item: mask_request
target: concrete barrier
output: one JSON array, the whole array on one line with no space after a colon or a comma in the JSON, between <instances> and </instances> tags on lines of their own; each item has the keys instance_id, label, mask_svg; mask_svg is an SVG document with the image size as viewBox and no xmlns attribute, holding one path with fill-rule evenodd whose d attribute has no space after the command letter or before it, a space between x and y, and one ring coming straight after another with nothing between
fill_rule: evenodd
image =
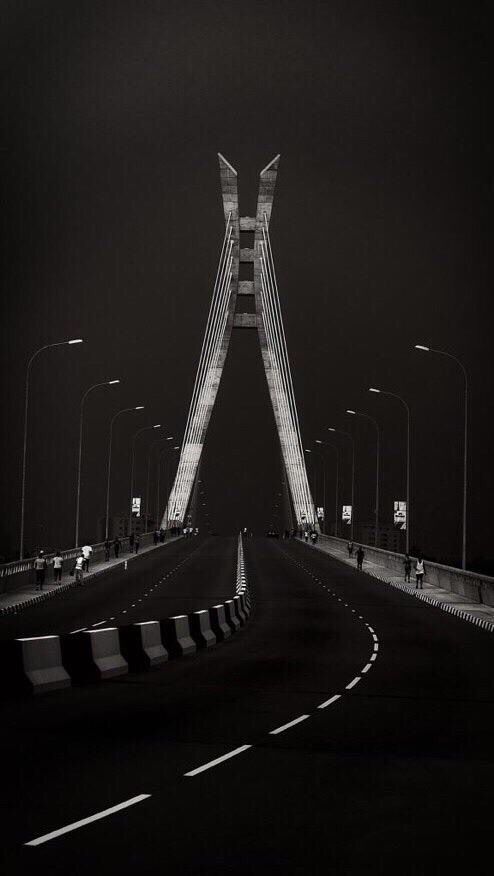
<instances>
[{"instance_id":1,"label":"concrete barrier","mask_svg":"<svg viewBox=\"0 0 494 876\"><path fill-rule=\"evenodd\" d=\"M245 616L247 621L250 614L250 600L248 600L247 592L239 595L240 603Z\"/></svg>"},{"instance_id":2,"label":"concrete barrier","mask_svg":"<svg viewBox=\"0 0 494 876\"><path fill-rule=\"evenodd\" d=\"M79 632L73 635L68 634L61 637L63 663L74 682L99 681L128 673L128 664L121 654L118 629L112 627Z\"/></svg>"},{"instance_id":3,"label":"concrete barrier","mask_svg":"<svg viewBox=\"0 0 494 876\"><path fill-rule=\"evenodd\" d=\"M162 643L160 621L152 621L140 622L119 628L121 652L128 664L130 670L140 671L149 669L162 664L168 660L168 654Z\"/></svg>"},{"instance_id":4,"label":"concrete barrier","mask_svg":"<svg viewBox=\"0 0 494 876\"><path fill-rule=\"evenodd\" d=\"M241 597L237 595L233 600L234 601L236 614L242 626L246 623L247 619L247 615L246 615L241 602Z\"/></svg>"},{"instance_id":5,"label":"concrete barrier","mask_svg":"<svg viewBox=\"0 0 494 876\"><path fill-rule=\"evenodd\" d=\"M238 617L237 617L235 604L232 599L228 600L224 603L226 621L231 628L233 633L234 633L242 626Z\"/></svg>"},{"instance_id":6,"label":"concrete barrier","mask_svg":"<svg viewBox=\"0 0 494 876\"><path fill-rule=\"evenodd\" d=\"M161 620L160 624L163 643L168 652L170 658L173 658L195 654L197 649L196 645L191 636L188 615L180 615Z\"/></svg>"},{"instance_id":7,"label":"concrete barrier","mask_svg":"<svg viewBox=\"0 0 494 876\"><path fill-rule=\"evenodd\" d=\"M32 693L37 694L59 689L70 687L71 683L70 677L63 665L60 643L60 637L56 635L39 637L21 638L1 644L0 649L0 682L1 688L10 694L23 693Z\"/></svg>"},{"instance_id":8,"label":"concrete barrier","mask_svg":"<svg viewBox=\"0 0 494 876\"><path fill-rule=\"evenodd\" d=\"M212 630L211 625L210 618L208 609L194 612L188 614L190 626L191 635L198 649L204 648L208 648L216 644L216 637Z\"/></svg>"},{"instance_id":9,"label":"concrete barrier","mask_svg":"<svg viewBox=\"0 0 494 876\"><path fill-rule=\"evenodd\" d=\"M225 612L225 608L223 604L213 606L209 609L210 623L212 631L216 637L217 641L221 642L232 635L232 630L226 620Z\"/></svg>"},{"instance_id":10,"label":"concrete barrier","mask_svg":"<svg viewBox=\"0 0 494 876\"><path fill-rule=\"evenodd\" d=\"M491 606L494 606L494 578L492 577L430 561L424 556L426 572L425 581L430 584L465 597L470 601ZM385 567L394 575L403 575L404 570L403 565L404 555L363 544L365 554L364 565L369 561ZM325 535L320 535L318 540L330 551L332 547L346 551L347 542L342 539ZM417 558L411 557L413 564Z\"/></svg>"}]
</instances>

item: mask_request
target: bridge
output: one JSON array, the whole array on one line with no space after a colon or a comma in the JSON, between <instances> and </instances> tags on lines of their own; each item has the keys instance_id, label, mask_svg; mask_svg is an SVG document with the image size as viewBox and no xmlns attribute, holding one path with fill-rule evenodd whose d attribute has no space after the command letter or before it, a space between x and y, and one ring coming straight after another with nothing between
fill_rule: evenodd
<instances>
[{"instance_id":1,"label":"bridge","mask_svg":"<svg viewBox=\"0 0 494 876\"><path fill-rule=\"evenodd\" d=\"M84 874L102 864L111 872L226 873L422 873L467 871L490 847L492 789L494 578L426 560L424 587L405 579L402 554L365 544L361 571L343 539L323 533L308 480L269 231L279 156L261 172L256 217L240 216L235 168L219 155L225 229L207 324L175 477L162 512L163 542L144 534L138 554L125 539L119 556L106 556L102 542L96 545L81 587L70 574L80 545L65 551L62 584L53 583L49 566L43 590L34 590L34 560L23 558L0 568L0 685L3 693L2 728L9 768L4 774L4 873L43 872ZM257 331L288 490L287 538L183 531L194 527L193 503L208 426L234 331ZM241 278L241 264L251 271L250 279Z\"/></svg>"}]
</instances>

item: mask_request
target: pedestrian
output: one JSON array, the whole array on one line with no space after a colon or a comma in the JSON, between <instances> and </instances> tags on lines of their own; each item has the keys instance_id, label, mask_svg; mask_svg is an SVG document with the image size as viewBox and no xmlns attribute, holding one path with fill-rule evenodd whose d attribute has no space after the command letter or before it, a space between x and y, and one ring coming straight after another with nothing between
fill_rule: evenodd
<instances>
[{"instance_id":1,"label":"pedestrian","mask_svg":"<svg viewBox=\"0 0 494 876\"><path fill-rule=\"evenodd\" d=\"M160 528L159 533L159 539L160 543L163 543L165 539L165 530L162 528Z\"/></svg>"},{"instance_id":2,"label":"pedestrian","mask_svg":"<svg viewBox=\"0 0 494 876\"><path fill-rule=\"evenodd\" d=\"M356 555L357 565L357 569L361 571L362 569L363 560L365 555L365 553L361 545L358 548Z\"/></svg>"},{"instance_id":3,"label":"pedestrian","mask_svg":"<svg viewBox=\"0 0 494 876\"><path fill-rule=\"evenodd\" d=\"M36 585L35 589L42 591L44 583L47 565L43 550L40 550L34 562L34 566L36 573Z\"/></svg>"},{"instance_id":4,"label":"pedestrian","mask_svg":"<svg viewBox=\"0 0 494 876\"><path fill-rule=\"evenodd\" d=\"M317 533L313 530L312 532L311 530L310 536L312 544L315 545L317 541Z\"/></svg>"},{"instance_id":5,"label":"pedestrian","mask_svg":"<svg viewBox=\"0 0 494 876\"><path fill-rule=\"evenodd\" d=\"M405 582L410 583L410 578L412 563L409 555L407 553L405 556L404 562L404 566Z\"/></svg>"},{"instance_id":6,"label":"pedestrian","mask_svg":"<svg viewBox=\"0 0 494 876\"><path fill-rule=\"evenodd\" d=\"M307 529L306 529L304 533L305 542L308 543L309 535L309 533Z\"/></svg>"},{"instance_id":7,"label":"pedestrian","mask_svg":"<svg viewBox=\"0 0 494 876\"><path fill-rule=\"evenodd\" d=\"M55 583L61 584L62 573L63 563L63 558L61 554L59 549L57 549L53 558L54 578Z\"/></svg>"},{"instance_id":8,"label":"pedestrian","mask_svg":"<svg viewBox=\"0 0 494 876\"><path fill-rule=\"evenodd\" d=\"M159 531L157 530L156 529L153 533L153 539L154 545L157 545L159 541Z\"/></svg>"},{"instance_id":9,"label":"pedestrian","mask_svg":"<svg viewBox=\"0 0 494 876\"><path fill-rule=\"evenodd\" d=\"M115 558L118 558L121 545L120 538L119 540L118 535L114 540L113 545Z\"/></svg>"},{"instance_id":10,"label":"pedestrian","mask_svg":"<svg viewBox=\"0 0 494 876\"><path fill-rule=\"evenodd\" d=\"M81 551L84 558L84 570L89 573L89 563L93 550L92 546L87 544L82 547Z\"/></svg>"},{"instance_id":11,"label":"pedestrian","mask_svg":"<svg viewBox=\"0 0 494 876\"><path fill-rule=\"evenodd\" d=\"M135 554L137 554L139 550L140 544L140 539L139 535L136 535L134 544L135 546Z\"/></svg>"},{"instance_id":12,"label":"pedestrian","mask_svg":"<svg viewBox=\"0 0 494 876\"><path fill-rule=\"evenodd\" d=\"M78 557L77 557L74 568L76 585L78 586L82 586L85 559L82 551Z\"/></svg>"},{"instance_id":13,"label":"pedestrian","mask_svg":"<svg viewBox=\"0 0 494 876\"><path fill-rule=\"evenodd\" d=\"M347 546L348 554L349 558L351 558L353 554L354 544L353 546L353 541L349 541Z\"/></svg>"},{"instance_id":14,"label":"pedestrian","mask_svg":"<svg viewBox=\"0 0 494 876\"><path fill-rule=\"evenodd\" d=\"M110 556L111 544L110 540L106 539L104 543L105 559L106 562L109 561Z\"/></svg>"},{"instance_id":15,"label":"pedestrian","mask_svg":"<svg viewBox=\"0 0 494 876\"><path fill-rule=\"evenodd\" d=\"M423 580L425 573L425 569L424 562L422 558L419 554L415 567L416 579L416 589L423 589Z\"/></svg>"}]
</instances>

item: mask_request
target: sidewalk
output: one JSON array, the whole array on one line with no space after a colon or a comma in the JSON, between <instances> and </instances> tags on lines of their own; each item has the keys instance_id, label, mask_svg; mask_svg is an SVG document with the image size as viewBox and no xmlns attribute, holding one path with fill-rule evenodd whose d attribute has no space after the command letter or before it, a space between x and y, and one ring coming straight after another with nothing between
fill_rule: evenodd
<instances>
[{"instance_id":1,"label":"sidewalk","mask_svg":"<svg viewBox=\"0 0 494 876\"><path fill-rule=\"evenodd\" d=\"M40 602L66 592L75 586L75 578L69 574L69 569L73 568L76 560L66 561L67 570L63 572L61 584L53 584L53 565L48 566L43 590L38 592L35 588L35 574L33 570L32 583L11 592L0 594L0 616L7 614L17 613ZM90 561L90 573L84 573L83 584L91 581L110 569L132 562L143 555L177 541L181 536L175 536L165 540L165 542L142 547L137 554L133 553L120 553L118 560L112 555L108 561Z\"/></svg>"},{"instance_id":2,"label":"sidewalk","mask_svg":"<svg viewBox=\"0 0 494 876\"><path fill-rule=\"evenodd\" d=\"M364 558L363 571L385 583L439 608L454 614L483 628L494 632L494 607L478 603L469 602L467 598L455 593L431 585L424 581L422 591L415 588L415 578L413 568L411 576L411 584L405 583L404 576L395 576L385 567L377 564ZM321 540L314 547L319 550L356 569L356 560L355 555L349 560L347 549L341 549L333 545L329 546ZM427 560L425 566L427 572Z\"/></svg>"}]
</instances>

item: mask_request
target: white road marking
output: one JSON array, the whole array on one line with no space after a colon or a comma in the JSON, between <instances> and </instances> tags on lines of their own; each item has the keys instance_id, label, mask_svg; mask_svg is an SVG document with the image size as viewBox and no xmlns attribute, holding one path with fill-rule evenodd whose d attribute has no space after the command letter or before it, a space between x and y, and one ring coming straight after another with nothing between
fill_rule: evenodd
<instances>
[{"instance_id":1,"label":"white road marking","mask_svg":"<svg viewBox=\"0 0 494 876\"><path fill-rule=\"evenodd\" d=\"M370 658L371 663L372 662L376 660L377 654L375 653L373 653Z\"/></svg>"},{"instance_id":2,"label":"white road marking","mask_svg":"<svg viewBox=\"0 0 494 876\"><path fill-rule=\"evenodd\" d=\"M195 769L184 774L185 776L190 777L194 776L215 766L237 755L252 747L252 745L243 745L238 748Z\"/></svg>"},{"instance_id":3,"label":"white road marking","mask_svg":"<svg viewBox=\"0 0 494 876\"><path fill-rule=\"evenodd\" d=\"M93 627L96 627L101 625L105 623L106 621L107 620L102 620L102 621L95 623L92 624Z\"/></svg>"},{"instance_id":4,"label":"white road marking","mask_svg":"<svg viewBox=\"0 0 494 876\"><path fill-rule=\"evenodd\" d=\"M325 708L333 703L338 700L341 696L342 695L334 695L328 700L320 704L317 708L321 709Z\"/></svg>"},{"instance_id":5,"label":"white road marking","mask_svg":"<svg viewBox=\"0 0 494 876\"><path fill-rule=\"evenodd\" d=\"M377 652L379 648L379 646L377 642L375 642L373 648L374 648L374 652Z\"/></svg>"},{"instance_id":6,"label":"white road marking","mask_svg":"<svg viewBox=\"0 0 494 876\"><path fill-rule=\"evenodd\" d=\"M93 822L99 820L137 803L149 798L152 795L146 794L142 794L88 817L51 832L28 842L24 845L31 846L37 846L57 837L77 829Z\"/></svg>"},{"instance_id":7,"label":"white road marking","mask_svg":"<svg viewBox=\"0 0 494 876\"><path fill-rule=\"evenodd\" d=\"M373 664L369 663L362 669L362 673L366 673L371 667L372 665Z\"/></svg>"},{"instance_id":8,"label":"white road marking","mask_svg":"<svg viewBox=\"0 0 494 876\"><path fill-rule=\"evenodd\" d=\"M378 640L378 638L374 632L372 635L374 641L377 642Z\"/></svg>"},{"instance_id":9,"label":"white road marking","mask_svg":"<svg viewBox=\"0 0 494 876\"><path fill-rule=\"evenodd\" d=\"M367 623L368 628L371 633L374 633L375 632L373 628L369 625Z\"/></svg>"},{"instance_id":10,"label":"white road marking","mask_svg":"<svg viewBox=\"0 0 494 876\"><path fill-rule=\"evenodd\" d=\"M361 679L361 677L360 676L356 676L346 687L346 689L349 690L353 688Z\"/></svg>"},{"instance_id":11,"label":"white road marking","mask_svg":"<svg viewBox=\"0 0 494 876\"><path fill-rule=\"evenodd\" d=\"M86 627L78 629L70 632L72 633L70 634L75 634L79 632L84 631L88 628Z\"/></svg>"},{"instance_id":12,"label":"white road marking","mask_svg":"<svg viewBox=\"0 0 494 876\"><path fill-rule=\"evenodd\" d=\"M309 715L303 715L281 726L272 731L270 731L270 735L276 735L282 732L303 721L310 717Z\"/></svg>"}]
</instances>

